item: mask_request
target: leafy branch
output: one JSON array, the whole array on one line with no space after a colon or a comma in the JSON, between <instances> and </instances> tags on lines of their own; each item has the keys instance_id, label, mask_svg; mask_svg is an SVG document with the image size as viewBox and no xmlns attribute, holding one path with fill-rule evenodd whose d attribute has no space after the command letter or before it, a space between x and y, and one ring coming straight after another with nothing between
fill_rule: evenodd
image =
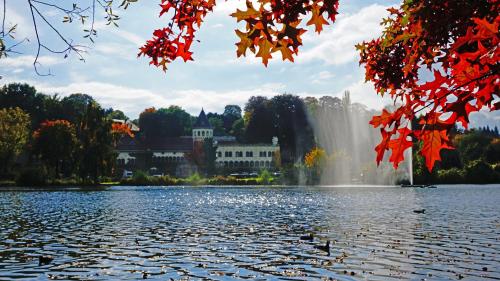
<instances>
[{"instance_id":1,"label":"leafy branch","mask_svg":"<svg viewBox=\"0 0 500 281\"><path fill-rule=\"evenodd\" d=\"M114 6L125 9L132 3L137 2L137 0L122 0L119 5L113 5L117 2L113 0L88 0L88 6L81 6L77 3L65 4L61 4L54 0L27 0L28 8L36 41L36 54L33 62L33 66L37 74L43 76L51 75L50 68L47 73L43 73L38 69L41 65L40 60L43 51L55 54L62 54L66 59L72 52L82 61L84 61L84 54L88 46L81 44L75 43L75 40L64 34L56 25L57 21L53 21L47 14L47 10L55 11L63 14L62 23L68 23L79 22L84 27L83 32L83 38L87 39L93 44L97 35L97 31L95 28L96 17L100 8L104 11L104 19L107 25L112 25L118 26L117 21L121 18L112 11ZM3 4L0 38L0 59L11 54L21 54L14 48L30 40L28 38L12 43L8 46L7 41L15 40L14 34L17 28L17 23L6 29L7 9L7 0L2 0ZM64 46L57 48L53 48L45 39L41 37L41 29L47 28L51 33L56 35L57 39L56 42L50 41L50 43L60 42Z\"/></svg>"}]
</instances>

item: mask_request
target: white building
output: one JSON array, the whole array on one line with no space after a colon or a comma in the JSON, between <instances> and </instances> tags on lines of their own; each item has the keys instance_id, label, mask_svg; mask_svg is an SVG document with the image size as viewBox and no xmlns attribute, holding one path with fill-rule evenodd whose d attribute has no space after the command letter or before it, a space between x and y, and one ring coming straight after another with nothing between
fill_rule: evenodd
<instances>
[{"instance_id":1,"label":"white building","mask_svg":"<svg viewBox=\"0 0 500 281\"><path fill-rule=\"evenodd\" d=\"M214 136L213 129L203 109L202 109L193 127L192 136L173 137L156 137L145 139L126 136L119 140L117 150L118 154L117 163L120 168L128 170L138 170L136 169L148 170L153 168L163 174L174 174L178 176L184 176L195 170L189 162L188 155L194 153L194 144L198 142L202 142L206 139L212 139L216 148L216 167L234 171L249 170L257 170L275 167L276 158L275 156L279 151L278 138L274 137L270 143L266 144L248 144L238 143L234 136Z\"/></svg>"},{"instance_id":2,"label":"white building","mask_svg":"<svg viewBox=\"0 0 500 281\"><path fill-rule=\"evenodd\" d=\"M271 144L243 144L234 142L226 143L222 142L217 144L216 157L216 165L221 168L226 168L230 169L239 168L248 168L257 170L259 169L272 168L275 164L275 156L279 151L278 138L274 137Z\"/></svg>"}]
</instances>

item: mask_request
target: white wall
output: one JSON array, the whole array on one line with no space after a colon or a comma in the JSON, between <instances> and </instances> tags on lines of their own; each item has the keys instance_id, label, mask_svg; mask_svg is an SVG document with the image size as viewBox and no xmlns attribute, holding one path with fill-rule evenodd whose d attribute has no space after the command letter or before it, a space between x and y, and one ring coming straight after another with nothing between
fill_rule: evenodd
<instances>
[{"instance_id":1,"label":"white wall","mask_svg":"<svg viewBox=\"0 0 500 281\"><path fill-rule=\"evenodd\" d=\"M218 145L216 152L216 162L218 166L223 167L225 166L225 163L233 162L249 162L249 167L257 167L255 168L270 167L273 162L273 154L279 151L279 146L269 145L241 145ZM235 152L242 152L242 157L237 157ZM226 156L226 152L231 152L232 156L230 157ZM247 152L252 152L253 156L247 156ZM264 153L265 151L265 156L261 156L260 152Z\"/></svg>"}]
</instances>

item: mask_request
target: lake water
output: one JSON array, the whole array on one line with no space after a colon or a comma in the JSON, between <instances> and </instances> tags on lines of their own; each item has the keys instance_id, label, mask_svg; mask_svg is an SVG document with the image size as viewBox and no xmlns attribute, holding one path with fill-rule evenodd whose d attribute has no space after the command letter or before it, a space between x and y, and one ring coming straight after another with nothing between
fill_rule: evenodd
<instances>
[{"instance_id":1,"label":"lake water","mask_svg":"<svg viewBox=\"0 0 500 281\"><path fill-rule=\"evenodd\" d=\"M394 187L203 187L117 187L94 191L82 190L0 191L0 280L26 279L47 280L125 280L146 278L153 280L231 280L235 279L296 280L404 280L500 280L500 185L491 186L440 186L436 189L405 189ZM331 240L331 255L313 247L324 243ZM54 259L50 264L39 265L39 255L51 255ZM299 240L308 233L314 233L314 242ZM417 209L425 209L425 214L413 213Z\"/></svg>"}]
</instances>

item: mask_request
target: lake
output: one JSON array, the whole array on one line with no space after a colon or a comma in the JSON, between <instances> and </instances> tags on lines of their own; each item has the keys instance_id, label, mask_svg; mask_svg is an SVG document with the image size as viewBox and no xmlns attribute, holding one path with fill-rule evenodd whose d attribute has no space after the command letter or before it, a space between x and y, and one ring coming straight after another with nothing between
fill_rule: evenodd
<instances>
[{"instance_id":1,"label":"lake","mask_svg":"<svg viewBox=\"0 0 500 281\"><path fill-rule=\"evenodd\" d=\"M116 187L103 190L68 189L64 190L0 191L0 280L26 279L47 280L126 280L146 278L150 280L232 280L236 279L287 280L401 280L500 280L500 185L464 186L440 186L436 189L406 189L394 187ZM330 255L314 246L324 245L327 240L331 241ZM39 255L54 257L49 264L39 265ZM314 241L300 240L309 233L313 233ZM413 212L425 208L425 213Z\"/></svg>"}]
</instances>

